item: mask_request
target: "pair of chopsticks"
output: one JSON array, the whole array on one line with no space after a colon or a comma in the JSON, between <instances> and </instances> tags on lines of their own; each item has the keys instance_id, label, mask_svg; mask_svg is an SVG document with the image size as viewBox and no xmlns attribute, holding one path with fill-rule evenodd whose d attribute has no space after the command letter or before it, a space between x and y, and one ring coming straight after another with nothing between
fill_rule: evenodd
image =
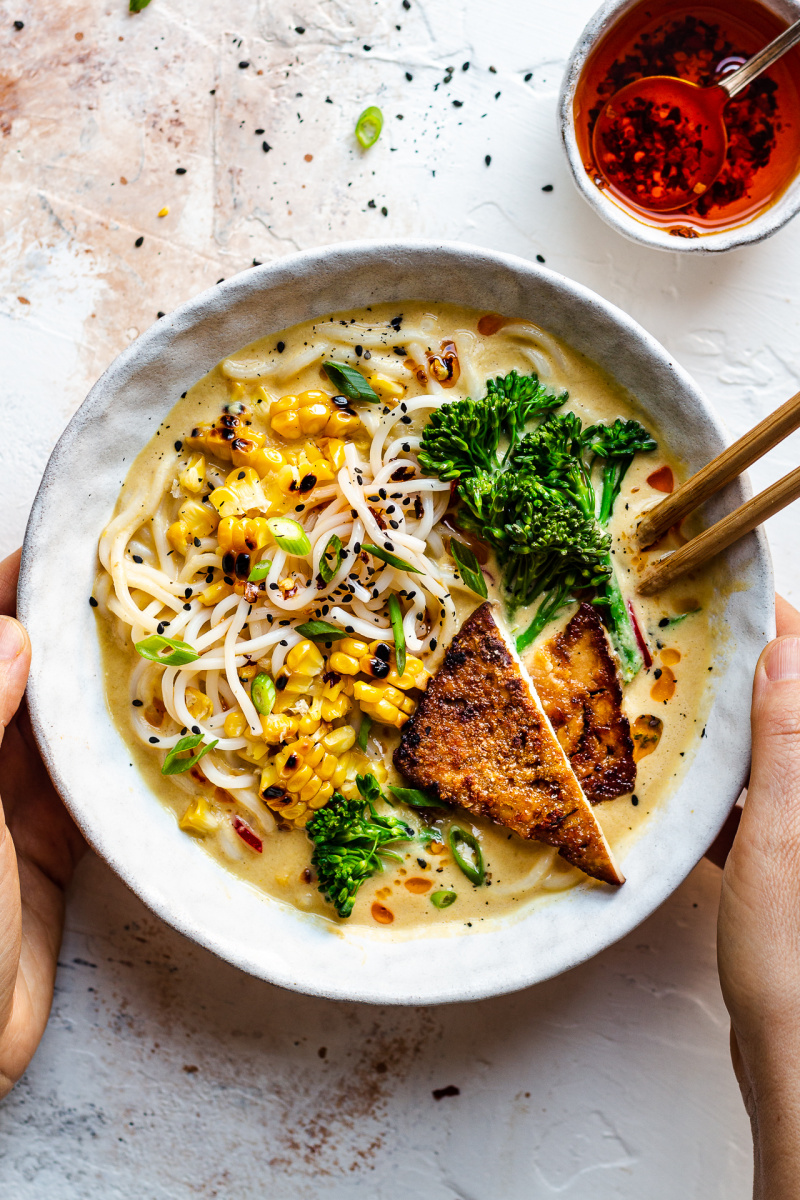
<instances>
[{"instance_id":1,"label":"pair of chopsticks","mask_svg":"<svg viewBox=\"0 0 800 1200\"><path fill-rule=\"evenodd\" d=\"M636 531L636 540L640 548L648 547L686 516L800 426L800 391L694 475L678 489L645 514ZM656 594L690 571L697 569L766 520L800 497L800 466L677 550L657 561L643 576L636 589L644 597Z\"/></svg>"}]
</instances>

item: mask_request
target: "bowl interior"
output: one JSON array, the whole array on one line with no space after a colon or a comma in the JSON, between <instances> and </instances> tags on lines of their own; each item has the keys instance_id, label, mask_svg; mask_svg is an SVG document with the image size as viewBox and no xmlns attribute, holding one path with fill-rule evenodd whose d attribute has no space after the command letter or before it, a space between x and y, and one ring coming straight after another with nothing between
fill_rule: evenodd
<instances>
[{"instance_id":1,"label":"bowl interior","mask_svg":"<svg viewBox=\"0 0 800 1200\"><path fill-rule=\"evenodd\" d=\"M567 62L558 103L559 130L573 180L581 194L606 223L631 240L653 248L682 253L717 253L762 240L776 232L800 210L800 173L796 175L776 201L748 223L695 238L683 238L670 235L667 230L650 226L639 220L592 183L584 166L574 129L573 106L576 90L585 64L598 42L623 15L640 4L642 0L606 0L585 26ZM764 6L791 24L800 18L800 0L759 0Z\"/></svg>"},{"instance_id":2,"label":"bowl interior","mask_svg":"<svg viewBox=\"0 0 800 1200\"><path fill-rule=\"evenodd\" d=\"M456 244L353 243L296 255L250 271L210 290L155 324L111 365L72 420L51 457L31 514L24 547L19 603L35 649L28 694L34 730L53 780L91 844L147 904L173 926L243 969L278 984L308 993L382 1003L421 1003L473 999L519 988L559 973L609 945L649 915L683 880L713 840L744 782L749 762L749 694L756 658L773 629L773 586L764 534L752 534L727 554L739 586L726 600L729 650L715 675L716 699L701 744L676 794L658 809L623 863L628 881L621 890L579 889L489 929L441 936L432 955L429 938L391 942L304 916L238 881L185 836L134 768L106 707L95 618L88 602L97 569L96 541L113 507L128 466L176 399L224 356L268 333L315 315L385 300L421 299L455 302L532 319L599 363L636 396L643 410L670 432L672 447L693 471L725 446L724 432L696 387L653 339L624 314L586 289L525 261ZM740 479L708 506L713 520L745 499L748 484Z\"/></svg>"}]
</instances>

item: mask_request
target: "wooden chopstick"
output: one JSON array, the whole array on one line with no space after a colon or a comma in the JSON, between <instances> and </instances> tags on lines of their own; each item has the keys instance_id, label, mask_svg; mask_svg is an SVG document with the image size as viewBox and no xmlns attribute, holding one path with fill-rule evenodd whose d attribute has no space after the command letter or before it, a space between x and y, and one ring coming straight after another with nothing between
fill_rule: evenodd
<instances>
[{"instance_id":1,"label":"wooden chopstick","mask_svg":"<svg viewBox=\"0 0 800 1200\"><path fill-rule=\"evenodd\" d=\"M730 545L792 502L800 497L800 466L754 497L673 553L661 559L648 570L639 582L637 592L644 596L654 595L687 573L700 567Z\"/></svg>"},{"instance_id":2,"label":"wooden chopstick","mask_svg":"<svg viewBox=\"0 0 800 1200\"><path fill-rule=\"evenodd\" d=\"M640 522L636 532L637 544L643 548L649 546L684 517L737 476L770 449L800 426L800 391L789 400L695 474L683 485L648 512Z\"/></svg>"}]
</instances>

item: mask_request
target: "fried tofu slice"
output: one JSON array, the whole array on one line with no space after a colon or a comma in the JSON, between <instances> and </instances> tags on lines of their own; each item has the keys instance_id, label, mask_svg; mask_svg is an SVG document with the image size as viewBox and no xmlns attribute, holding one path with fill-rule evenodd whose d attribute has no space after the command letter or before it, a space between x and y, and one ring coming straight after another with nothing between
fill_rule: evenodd
<instances>
[{"instance_id":1,"label":"fried tofu slice","mask_svg":"<svg viewBox=\"0 0 800 1200\"><path fill-rule=\"evenodd\" d=\"M561 634L536 650L528 664L536 692L586 796L592 804L632 792L635 785L636 771L629 721L622 711L622 690L603 626L594 606L584 602Z\"/></svg>"},{"instance_id":2,"label":"fried tofu slice","mask_svg":"<svg viewBox=\"0 0 800 1200\"><path fill-rule=\"evenodd\" d=\"M501 635L487 601L468 618L446 652L442 666L429 685L412 718L406 723L393 763L415 786L432 791L442 800L504 826L526 839L538 840L557 848L560 856L589 875L610 884L621 884L624 880L596 818L520 664Z\"/></svg>"}]
</instances>

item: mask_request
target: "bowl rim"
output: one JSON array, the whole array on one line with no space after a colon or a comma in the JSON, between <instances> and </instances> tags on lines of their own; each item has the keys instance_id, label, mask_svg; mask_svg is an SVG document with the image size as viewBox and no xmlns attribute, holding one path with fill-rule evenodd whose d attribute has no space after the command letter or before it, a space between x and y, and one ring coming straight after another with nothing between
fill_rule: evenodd
<instances>
[{"instance_id":1,"label":"bowl rim","mask_svg":"<svg viewBox=\"0 0 800 1200\"><path fill-rule=\"evenodd\" d=\"M239 968L282 987L328 998L386 1004L423 1004L473 1000L514 991L560 974L613 944L643 921L679 886L712 842L745 781L749 764L748 722L739 719L740 735L730 762L723 764L730 777L730 789L702 826L654 881L643 875L641 891L630 891L621 905L601 889L573 890L548 908L550 926L564 924L578 893L585 913L602 912L602 935L589 944L550 946L548 963L503 960L504 974L476 982L455 969L449 979L418 982L401 994L379 978L335 978L316 963L286 963L239 936L198 926L192 914L190 898L169 893L174 882L138 876L131 866L131 850L116 836L92 826L82 809L83 775L79 780L61 747L60 717L49 689L47 654L34 654L27 696L34 733L50 776L89 843L139 897L168 924ZM332 277L350 271L367 277L388 260L423 262L427 273L438 255L441 267L460 265L470 272L498 268L514 282L542 287L599 316L632 342L636 351L695 402L712 442L728 442L723 426L689 375L673 362L667 351L629 316L586 287L525 259L456 242L406 240L381 242L357 241L304 251L246 271L194 297L146 331L111 363L70 421L51 455L33 505L24 542L18 597L20 615L37 646L40 628L46 643L42 584L52 563L45 563L51 501L50 492L75 479L69 473L79 441L105 412L109 394L124 388L136 370L161 361L180 336L272 289L296 285L298 279L327 269ZM753 609L759 609L744 633L760 644L774 634L772 569L766 536L761 528L749 537ZM394 950L383 948L374 955L375 939L346 930L344 941L355 946L355 962L372 951L377 962L384 953L384 968ZM292 909L298 938L305 937L314 921ZM730 493L730 504L738 503L749 494L749 483L743 477ZM221 866L213 865L226 876L220 886L230 894L239 882ZM430 948L432 937L390 944ZM96 571L96 530L91 533L91 579ZM476 936L505 938L509 927L496 928ZM450 959L455 963L454 942L473 944L471 934L451 941ZM309 934L312 957L327 951ZM749 655L736 655L736 671L756 653L751 645ZM173 402L155 402L161 418L169 412ZM530 912L514 918L517 931L530 919ZM157 799L153 809L167 813ZM258 896L259 903L281 904ZM116 732L106 708L107 725ZM215 862L200 851L197 858ZM672 798L659 807L668 811Z\"/></svg>"},{"instance_id":2,"label":"bowl rim","mask_svg":"<svg viewBox=\"0 0 800 1200\"><path fill-rule=\"evenodd\" d=\"M800 168L776 202L751 220L739 226L694 238L673 237L665 230L649 226L628 213L592 183L584 167L575 132L573 116L574 96L586 61L598 42L625 12L641 4L644 0L606 0L584 27L567 60L557 103L557 125L573 182L582 196L605 222L628 239L650 248L679 253L707 254L718 253L763 241L778 231L800 211ZM800 17L800 0L759 0L767 7L790 23Z\"/></svg>"}]
</instances>

